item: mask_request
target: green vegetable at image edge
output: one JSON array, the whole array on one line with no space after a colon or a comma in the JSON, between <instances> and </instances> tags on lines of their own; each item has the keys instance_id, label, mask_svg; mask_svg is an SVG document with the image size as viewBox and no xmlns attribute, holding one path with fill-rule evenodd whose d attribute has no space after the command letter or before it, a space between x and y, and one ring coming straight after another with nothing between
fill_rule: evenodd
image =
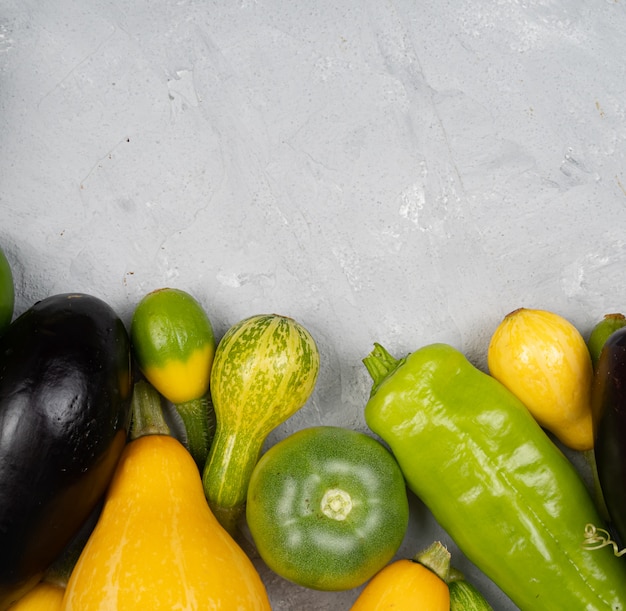
<instances>
[{"instance_id":1,"label":"green vegetable at image edge","mask_svg":"<svg viewBox=\"0 0 626 611\"><path fill-rule=\"evenodd\" d=\"M588 338L587 343L594 369L597 367L602 349L607 340L613 333L626 325L626 317L621 313L611 313L604 316L593 328Z\"/></svg>"},{"instance_id":2,"label":"green vegetable at image edge","mask_svg":"<svg viewBox=\"0 0 626 611\"><path fill-rule=\"evenodd\" d=\"M609 549L588 549L584 542L588 524L604 524L587 489L575 468L536 422L524 405L499 382L471 364L461 352L444 343L428 345L398 360L378 344L363 361L374 382L365 410L365 419L370 429L388 444L401 467L410 489L421 499L467 557L509 596L522 611L554 610L619 611L626 609L626 563Z\"/></svg>"},{"instance_id":3,"label":"green vegetable at image edge","mask_svg":"<svg viewBox=\"0 0 626 611\"><path fill-rule=\"evenodd\" d=\"M14 311L14 302L15 296L13 278L10 265L2 249L0 249L0 335L2 335L11 322Z\"/></svg>"}]
</instances>

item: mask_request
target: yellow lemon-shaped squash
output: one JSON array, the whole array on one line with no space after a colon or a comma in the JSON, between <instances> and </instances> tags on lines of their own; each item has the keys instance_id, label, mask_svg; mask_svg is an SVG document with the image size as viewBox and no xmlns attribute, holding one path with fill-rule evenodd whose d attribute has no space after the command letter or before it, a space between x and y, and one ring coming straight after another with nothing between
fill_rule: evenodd
<instances>
[{"instance_id":1,"label":"yellow lemon-shaped squash","mask_svg":"<svg viewBox=\"0 0 626 611\"><path fill-rule=\"evenodd\" d=\"M491 339L488 350L488 366L491 375L497 379L523 402L541 426L552 433L567 447L581 451L593 448L593 428L590 396L593 370L590 354L584 339L574 325L559 315L548 311L538 309L520 308L507 315L497 327Z\"/></svg>"},{"instance_id":2,"label":"yellow lemon-shaped squash","mask_svg":"<svg viewBox=\"0 0 626 611\"><path fill-rule=\"evenodd\" d=\"M398 611L450 611L450 596L448 585L429 568L417 562L402 558L386 566L370 580L349 611L377 611L386 609Z\"/></svg>"}]
</instances>

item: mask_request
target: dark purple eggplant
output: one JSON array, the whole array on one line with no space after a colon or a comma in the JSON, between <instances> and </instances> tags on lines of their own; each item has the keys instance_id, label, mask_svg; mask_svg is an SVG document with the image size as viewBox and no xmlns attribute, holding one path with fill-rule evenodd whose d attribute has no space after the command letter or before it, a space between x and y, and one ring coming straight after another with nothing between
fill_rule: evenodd
<instances>
[{"instance_id":1,"label":"dark purple eggplant","mask_svg":"<svg viewBox=\"0 0 626 611\"><path fill-rule=\"evenodd\" d=\"M613 535L621 546L626 545L626 326L613 332L604 343L597 363L592 390L592 403L596 425L594 452L598 481L610 520Z\"/></svg>"},{"instance_id":2,"label":"dark purple eggplant","mask_svg":"<svg viewBox=\"0 0 626 611\"><path fill-rule=\"evenodd\" d=\"M1 611L33 586L85 522L105 492L126 441L132 383L130 340L124 324L111 307L102 300L86 294L61 294L42 300L15 319L0 339L0 607Z\"/></svg>"}]
</instances>

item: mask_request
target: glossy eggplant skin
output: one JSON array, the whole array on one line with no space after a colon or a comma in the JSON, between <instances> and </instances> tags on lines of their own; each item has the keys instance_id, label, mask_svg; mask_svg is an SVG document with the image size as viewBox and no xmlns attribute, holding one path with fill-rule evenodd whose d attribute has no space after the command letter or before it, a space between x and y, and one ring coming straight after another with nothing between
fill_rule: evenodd
<instances>
[{"instance_id":1,"label":"glossy eggplant skin","mask_svg":"<svg viewBox=\"0 0 626 611\"><path fill-rule=\"evenodd\" d=\"M599 356L592 388L592 404L595 422L595 439L594 450L598 479L604 500L612 525L613 534L622 546L626 545L626 327L613 332L606 341Z\"/></svg>"},{"instance_id":2,"label":"glossy eggplant skin","mask_svg":"<svg viewBox=\"0 0 626 611\"><path fill-rule=\"evenodd\" d=\"M130 340L124 324L111 307L99 298L84 294L68 293L50 297L38 302L12 322L0 341L0 611L4 609L15 599L30 589L83 524L105 492L126 441L132 383Z\"/></svg>"}]
</instances>

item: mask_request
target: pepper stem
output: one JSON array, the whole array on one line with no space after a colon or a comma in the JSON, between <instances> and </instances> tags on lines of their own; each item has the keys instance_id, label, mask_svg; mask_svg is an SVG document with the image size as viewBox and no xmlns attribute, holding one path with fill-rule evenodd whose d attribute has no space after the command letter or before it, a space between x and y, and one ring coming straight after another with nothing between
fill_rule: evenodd
<instances>
[{"instance_id":1,"label":"pepper stem","mask_svg":"<svg viewBox=\"0 0 626 611\"><path fill-rule=\"evenodd\" d=\"M186 431L188 448L198 467L202 473L208 456L211 443L214 435L216 424L216 418L212 403L207 392L203 397L174 405L183 422Z\"/></svg>"},{"instance_id":2,"label":"pepper stem","mask_svg":"<svg viewBox=\"0 0 626 611\"><path fill-rule=\"evenodd\" d=\"M390 354L380 343L374 343L374 349L362 360L373 381L371 393L373 395L384 380L388 376L402 363L404 359L397 359Z\"/></svg>"},{"instance_id":3,"label":"pepper stem","mask_svg":"<svg viewBox=\"0 0 626 611\"><path fill-rule=\"evenodd\" d=\"M170 435L170 430L164 418L161 402L161 397L151 384L144 380L139 380L134 386L131 404L131 422L129 434L131 440L147 435Z\"/></svg>"}]
</instances>

